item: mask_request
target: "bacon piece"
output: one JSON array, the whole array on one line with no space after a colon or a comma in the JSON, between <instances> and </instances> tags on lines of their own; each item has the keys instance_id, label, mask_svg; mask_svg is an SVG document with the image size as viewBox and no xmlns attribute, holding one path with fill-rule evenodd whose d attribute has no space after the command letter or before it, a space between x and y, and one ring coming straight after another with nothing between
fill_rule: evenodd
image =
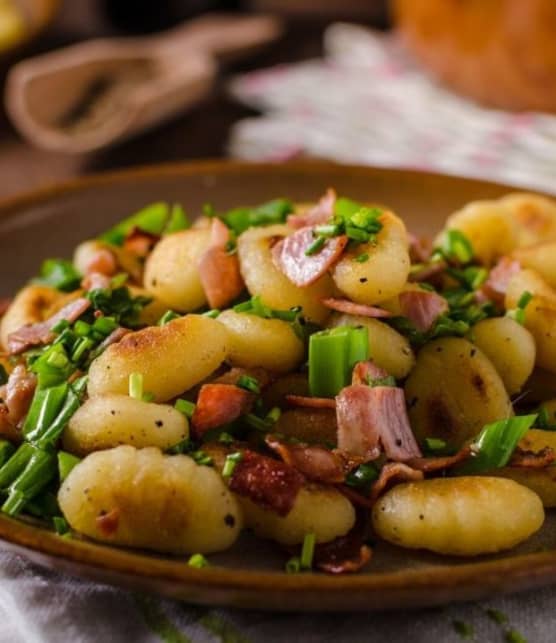
<instances>
[{"instance_id":1,"label":"bacon piece","mask_svg":"<svg viewBox=\"0 0 556 643\"><path fill-rule=\"evenodd\" d=\"M330 542L318 544L315 547L313 560L315 567L323 571L331 574L352 573L358 571L369 562L372 556L372 551L369 546L364 544L364 530L356 525L349 533Z\"/></svg>"},{"instance_id":2,"label":"bacon piece","mask_svg":"<svg viewBox=\"0 0 556 643\"><path fill-rule=\"evenodd\" d=\"M1 317L6 313L10 306L12 302L12 298L0 298L0 317Z\"/></svg>"},{"instance_id":3,"label":"bacon piece","mask_svg":"<svg viewBox=\"0 0 556 643\"><path fill-rule=\"evenodd\" d=\"M4 402L0 402L0 436L9 440L17 443L21 441L22 437L20 432L16 426L9 420L9 412L8 408Z\"/></svg>"},{"instance_id":4,"label":"bacon piece","mask_svg":"<svg viewBox=\"0 0 556 643\"><path fill-rule=\"evenodd\" d=\"M18 364L10 374L3 393L2 398L8 410L8 420L16 427L27 413L37 385L37 379L35 375L27 371L24 365Z\"/></svg>"},{"instance_id":5,"label":"bacon piece","mask_svg":"<svg viewBox=\"0 0 556 643\"><path fill-rule=\"evenodd\" d=\"M123 337L132 332L132 331L124 327L120 327L115 329L111 334L106 337L98 347L101 352L111 345L119 342Z\"/></svg>"},{"instance_id":6,"label":"bacon piece","mask_svg":"<svg viewBox=\"0 0 556 643\"><path fill-rule=\"evenodd\" d=\"M88 299L82 298L78 298L69 303L61 309L54 315L45 321L22 327L8 336L8 349L10 354L18 354L33 346L50 343L56 337L51 331L58 321L65 320L71 323L75 321L90 307L91 303Z\"/></svg>"},{"instance_id":7,"label":"bacon piece","mask_svg":"<svg viewBox=\"0 0 556 643\"><path fill-rule=\"evenodd\" d=\"M216 217L212 219L210 245L201 257L198 263L199 272L201 283L209 304L213 308L221 308L226 306L242 292L244 285L240 272L239 262L237 254L229 254L225 248L230 239L230 232L226 225Z\"/></svg>"},{"instance_id":8,"label":"bacon piece","mask_svg":"<svg viewBox=\"0 0 556 643\"><path fill-rule=\"evenodd\" d=\"M140 258L146 258L160 239L160 236L155 234L150 233L136 226L127 233L123 245L124 250Z\"/></svg>"},{"instance_id":9,"label":"bacon piece","mask_svg":"<svg viewBox=\"0 0 556 643\"><path fill-rule=\"evenodd\" d=\"M281 516L286 516L292 509L296 498L304 482L304 476L290 465L252 451L244 451L242 459L236 464L228 486L232 491L248 498L253 502L264 509L273 511Z\"/></svg>"},{"instance_id":10,"label":"bacon piece","mask_svg":"<svg viewBox=\"0 0 556 643\"><path fill-rule=\"evenodd\" d=\"M289 394L285 396L286 401L292 406L304 408L315 408L320 409L324 408L331 409L336 409L336 401L331 398L307 397L308 396L293 395Z\"/></svg>"},{"instance_id":11,"label":"bacon piece","mask_svg":"<svg viewBox=\"0 0 556 643\"><path fill-rule=\"evenodd\" d=\"M326 223L334 216L334 209L337 196L335 191L330 187L319 201L319 202L302 214L292 214L287 217L287 224L295 228L300 228L308 226L313 226Z\"/></svg>"},{"instance_id":12,"label":"bacon piece","mask_svg":"<svg viewBox=\"0 0 556 643\"><path fill-rule=\"evenodd\" d=\"M520 264L517 260L506 257L502 257L498 262L491 270L487 279L477 293L479 299L484 298L491 300L499 305L503 304L508 285L511 278L519 272L521 268Z\"/></svg>"},{"instance_id":13,"label":"bacon piece","mask_svg":"<svg viewBox=\"0 0 556 643\"><path fill-rule=\"evenodd\" d=\"M351 454L364 457L369 460L378 457L381 444L388 458L397 461L403 461L422 456L410 426L406 408L404 392L402 388L382 386L371 387L363 385L352 385L343 389L336 398L338 426L338 448Z\"/></svg>"},{"instance_id":14,"label":"bacon piece","mask_svg":"<svg viewBox=\"0 0 556 643\"><path fill-rule=\"evenodd\" d=\"M517 447L514 452L509 463L510 467L528 468L539 469L544 468L552 464L556 457L553 449L549 447L545 447L537 452L522 449Z\"/></svg>"},{"instance_id":15,"label":"bacon piece","mask_svg":"<svg viewBox=\"0 0 556 643\"><path fill-rule=\"evenodd\" d=\"M108 276L100 272L89 272L84 278L81 282L81 286L84 290L89 291L99 289L106 289L110 288L111 282L111 278Z\"/></svg>"},{"instance_id":16,"label":"bacon piece","mask_svg":"<svg viewBox=\"0 0 556 643\"><path fill-rule=\"evenodd\" d=\"M113 252L107 248L98 248L87 263L85 267L85 275L88 275L92 273L99 273L109 277L114 276L118 271L118 264L117 259Z\"/></svg>"},{"instance_id":17,"label":"bacon piece","mask_svg":"<svg viewBox=\"0 0 556 643\"><path fill-rule=\"evenodd\" d=\"M422 471L417 470L401 462L391 462L383 466L378 479L373 484L370 499L373 504L386 490L397 484L405 482L419 481L424 479L424 475Z\"/></svg>"},{"instance_id":18,"label":"bacon piece","mask_svg":"<svg viewBox=\"0 0 556 643\"><path fill-rule=\"evenodd\" d=\"M120 512L118 508L115 508L110 511L106 513L101 513L96 519L96 524L100 531L106 536L111 536L115 534L119 526L119 522Z\"/></svg>"},{"instance_id":19,"label":"bacon piece","mask_svg":"<svg viewBox=\"0 0 556 643\"><path fill-rule=\"evenodd\" d=\"M380 439L379 426L375 420L371 404L371 397L373 389L364 385L353 385L342 389L336 398L338 427L337 436L338 446L341 450L357 456L361 456L369 460L377 458L380 454Z\"/></svg>"},{"instance_id":20,"label":"bacon piece","mask_svg":"<svg viewBox=\"0 0 556 643\"><path fill-rule=\"evenodd\" d=\"M379 307L372 306L356 303L346 299L336 298L327 298L322 300L322 304L328 308L339 312L373 318L389 318L394 316L394 314L386 310Z\"/></svg>"},{"instance_id":21,"label":"bacon piece","mask_svg":"<svg viewBox=\"0 0 556 643\"><path fill-rule=\"evenodd\" d=\"M191 420L192 430L195 437L199 438L207 431L233 421L250 410L255 398L254 394L239 387L231 384L216 384L212 383L203 385L200 390L194 412Z\"/></svg>"},{"instance_id":22,"label":"bacon piece","mask_svg":"<svg viewBox=\"0 0 556 643\"><path fill-rule=\"evenodd\" d=\"M265 439L266 444L281 457L285 463L295 468L308 479L323 483L335 484L343 482L347 474L362 463L362 459L345 454L338 450L330 450L320 446L314 445L286 443L273 435L268 435Z\"/></svg>"},{"instance_id":23,"label":"bacon piece","mask_svg":"<svg viewBox=\"0 0 556 643\"><path fill-rule=\"evenodd\" d=\"M430 330L434 325L439 316L449 311L449 305L445 298L436 293L423 290L401 292L399 295L399 301L403 316L408 318L419 331L426 332Z\"/></svg>"},{"instance_id":24,"label":"bacon piece","mask_svg":"<svg viewBox=\"0 0 556 643\"><path fill-rule=\"evenodd\" d=\"M383 379L389 376L388 372L377 365L371 360L363 362L358 362L353 369L352 376L352 385L368 384L373 380Z\"/></svg>"},{"instance_id":25,"label":"bacon piece","mask_svg":"<svg viewBox=\"0 0 556 643\"><path fill-rule=\"evenodd\" d=\"M305 227L298 230L293 234L280 240L273 246L271 251L274 264L291 282L300 287L304 287L313 283L327 272L339 259L348 241L347 236L343 235L331 238L326 240L321 250L312 255L308 256L304 253L314 240L313 228Z\"/></svg>"},{"instance_id":26,"label":"bacon piece","mask_svg":"<svg viewBox=\"0 0 556 643\"><path fill-rule=\"evenodd\" d=\"M411 263L424 263L428 261L432 252L432 243L430 239L426 237L418 237L408 232L409 242L409 252Z\"/></svg>"},{"instance_id":27,"label":"bacon piece","mask_svg":"<svg viewBox=\"0 0 556 643\"><path fill-rule=\"evenodd\" d=\"M427 473L447 469L468 459L472 454L472 450L470 446L464 446L455 455L448 456L413 458L407 461L406 464L412 468Z\"/></svg>"}]
</instances>

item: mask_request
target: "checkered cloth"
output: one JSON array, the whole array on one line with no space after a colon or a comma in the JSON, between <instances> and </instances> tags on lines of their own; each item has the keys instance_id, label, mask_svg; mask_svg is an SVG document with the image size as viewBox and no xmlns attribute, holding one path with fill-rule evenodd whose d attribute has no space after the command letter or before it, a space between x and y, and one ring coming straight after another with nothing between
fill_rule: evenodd
<instances>
[{"instance_id":1,"label":"checkered cloth","mask_svg":"<svg viewBox=\"0 0 556 643\"><path fill-rule=\"evenodd\" d=\"M511 113L485 108L453 94L434 82L409 57L396 36L377 33L356 25L334 24L327 29L324 39L325 58L296 64L279 66L250 73L233 80L229 89L235 98L263 112L263 116L242 120L233 127L229 148L233 156L254 160L280 160L302 155L316 156L344 162L386 166L399 166L479 177L555 192L556 117L539 113Z\"/></svg>"}]
</instances>

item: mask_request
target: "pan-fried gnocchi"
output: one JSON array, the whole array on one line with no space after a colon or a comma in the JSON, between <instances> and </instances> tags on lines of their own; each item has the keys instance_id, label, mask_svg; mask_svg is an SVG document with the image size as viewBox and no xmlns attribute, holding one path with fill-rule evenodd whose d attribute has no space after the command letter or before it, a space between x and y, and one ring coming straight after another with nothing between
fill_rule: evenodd
<instances>
[{"instance_id":1,"label":"pan-fried gnocchi","mask_svg":"<svg viewBox=\"0 0 556 643\"><path fill-rule=\"evenodd\" d=\"M129 378L135 371L142 374L146 391L154 396L155 401L166 401L189 389L203 380L218 368L227 356L228 350L228 334L225 327L216 320L197 315L188 315L161 326L152 326L126 336L118 343L111 346L92 363L89 373L88 393L91 397L112 393L125 394L129 388Z\"/></svg>"},{"instance_id":2,"label":"pan-fried gnocchi","mask_svg":"<svg viewBox=\"0 0 556 643\"><path fill-rule=\"evenodd\" d=\"M236 539L242 526L242 514L237 502L220 477L212 468L198 465L185 455L165 456L156 448L138 449L127 445L115 448L90 454L74 468L64 482L58 495L60 506L67 521L75 529L96 540L117 544L179 554L190 552L210 553L228 548Z\"/></svg>"},{"instance_id":3,"label":"pan-fried gnocchi","mask_svg":"<svg viewBox=\"0 0 556 643\"><path fill-rule=\"evenodd\" d=\"M89 398L72 417L62 436L63 447L72 454L85 455L92 452L122 445L129 445L137 448L150 447L157 447L162 450L167 450L189 437L188 418L171 406L146 402L126 395L109 394Z\"/></svg>"},{"instance_id":4,"label":"pan-fried gnocchi","mask_svg":"<svg viewBox=\"0 0 556 643\"><path fill-rule=\"evenodd\" d=\"M524 192L470 203L447 215L446 225L429 240L415 237L400 211L365 205L379 201L372 193L361 203L328 189L320 201L295 204L284 198L223 211L208 204L190 222L181 206L158 201L78 246L72 260L50 259L7 307L0 322L0 434L13 442L0 448L1 511L10 516L30 514L61 534L67 530L95 541L178 556L175 565L211 566L210 554L233 547L243 528L292 552L286 571L356 572L384 555L380 544L373 555L366 537L398 547L455 556L495 555L521 543L542 528L545 508L556 507L556 200Z\"/></svg>"},{"instance_id":5,"label":"pan-fried gnocchi","mask_svg":"<svg viewBox=\"0 0 556 643\"><path fill-rule=\"evenodd\" d=\"M441 554L467 556L498 552L515 546L539 530L544 520L543 506L538 496L526 488L512 481L498 478L464 476L457 478L442 478L398 485L384 495L376 504L373 510L373 525L378 535L390 542L414 549L427 549Z\"/></svg>"}]
</instances>

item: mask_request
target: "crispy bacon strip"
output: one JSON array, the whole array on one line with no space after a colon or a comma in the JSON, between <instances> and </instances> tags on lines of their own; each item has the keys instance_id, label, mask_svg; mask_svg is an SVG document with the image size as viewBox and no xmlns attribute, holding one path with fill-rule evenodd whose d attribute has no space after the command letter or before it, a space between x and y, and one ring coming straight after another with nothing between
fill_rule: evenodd
<instances>
[{"instance_id":1,"label":"crispy bacon strip","mask_svg":"<svg viewBox=\"0 0 556 643\"><path fill-rule=\"evenodd\" d=\"M286 401L292 406L304 408L315 408L320 409L324 408L331 409L336 409L336 401L331 398L325 398L301 396L289 394L285 396Z\"/></svg>"},{"instance_id":2,"label":"crispy bacon strip","mask_svg":"<svg viewBox=\"0 0 556 643\"><path fill-rule=\"evenodd\" d=\"M363 362L358 362L355 366L352 373L352 385L368 384L373 380L382 379L388 377L388 372L377 365L371 360Z\"/></svg>"},{"instance_id":3,"label":"crispy bacon strip","mask_svg":"<svg viewBox=\"0 0 556 643\"><path fill-rule=\"evenodd\" d=\"M380 454L380 439L379 426L375 420L371 405L372 389L364 385L353 385L342 389L336 399L336 409L338 425L337 440L340 449L353 455L364 457L368 460L377 458Z\"/></svg>"},{"instance_id":4,"label":"crispy bacon strip","mask_svg":"<svg viewBox=\"0 0 556 643\"><path fill-rule=\"evenodd\" d=\"M155 234L150 233L135 226L128 233L125 238L123 245L124 250L140 258L146 258L160 239L160 236Z\"/></svg>"},{"instance_id":5,"label":"crispy bacon strip","mask_svg":"<svg viewBox=\"0 0 556 643\"><path fill-rule=\"evenodd\" d=\"M8 340L8 348L10 355L18 354L33 346L50 343L56 337L50 330L61 320L66 320L71 323L78 319L90 306L91 302L85 298L79 298L74 300L65 306L54 315L48 319L42 322L30 325L24 326L9 335Z\"/></svg>"},{"instance_id":6,"label":"crispy bacon strip","mask_svg":"<svg viewBox=\"0 0 556 643\"><path fill-rule=\"evenodd\" d=\"M203 385L200 390L194 412L191 421L192 431L195 437L199 438L209 430L233 421L249 411L255 399L254 394L239 387L231 384L216 384L212 383Z\"/></svg>"},{"instance_id":7,"label":"crispy bacon strip","mask_svg":"<svg viewBox=\"0 0 556 643\"><path fill-rule=\"evenodd\" d=\"M464 446L455 455L448 456L413 458L407 461L406 464L412 468L427 473L447 469L468 459L472 454L472 450L470 446Z\"/></svg>"},{"instance_id":8,"label":"crispy bacon strip","mask_svg":"<svg viewBox=\"0 0 556 643\"><path fill-rule=\"evenodd\" d=\"M96 519L96 524L99 530L106 536L111 536L115 534L119 526L119 522L120 512L118 508L115 508L107 513L101 513Z\"/></svg>"},{"instance_id":9,"label":"crispy bacon strip","mask_svg":"<svg viewBox=\"0 0 556 643\"><path fill-rule=\"evenodd\" d=\"M322 249L314 254L308 256L304 253L314 241L313 228L309 227L299 228L294 234L280 240L273 246L271 251L274 264L291 282L300 287L304 287L313 283L326 273L340 258L348 241L347 236L343 235L327 239Z\"/></svg>"},{"instance_id":10,"label":"crispy bacon strip","mask_svg":"<svg viewBox=\"0 0 556 643\"><path fill-rule=\"evenodd\" d=\"M308 479L318 482L332 484L343 483L347 474L362 463L362 459L345 454L338 450L329 450L323 447L314 445L286 443L273 435L268 435L265 440L267 446L277 453L285 463L295 468Z\"/></svg>"},{"instance_id":11,"label":"crispy bacon strip","mask_svg":"<svg viewBox=\"0 0 556 643\"><path fill-rule=\"evenodd\" d=\"M349 533L330 542L315 545L314 558L313 557L315 567L325 572L332 574L353 573L358 571L369 562L372 556L372 551L370 547L364 543L364 530L357 525Z\"/></svg>"},{"instance_id":12,"label":"crispy bacon strip","mask_svg":"<svg viewBox=\"0 0 556 643\"><path fill-rule=\"evenodd\" d=\"M216 217L212 219L210 245L198 262L198 266L201 283L209 304L213 308L221 308L226 306L242 292L244 285L240 272L239 262L237 254L230 254L225 248L230 239L230 231L221 220Z\"/></svg>"},{"instance_id":13,"label":"crispy bacon strip","mask_svg":"<svg viewBox=\"0 0 556 643\"><path fill-rule=\"evenodd\" d=\"M316 205L301 214L292 214L287 217L287 224L295 228L300 228L308 226L313 226L326 223L334 216L334 209L337 196L335 191L330 187Z\"/></svg>"},{"instance_id":14,"label":"crispy bacon strip","mask_svg":"<svg viewBox=\"0 0 556 643\"><path fill-rule=\"evenodd\" d=\"M424 475L422 471L417 470L401 462L391 462L383 466L378 479L373 484L370 499L373 504L386 490L396 484L406 482L419 481L424 479Z\"/></svg>"},{"instance_id":15,"label":"crispy bacon strip","mask_svg":"<svg viewBox=\"0 0 556 643\"><path fill-rule=\"evenodd\" d=\"M553 449L549 447L545 447L537 452L522 449L518 447L515 450L509 463L510 467L528 468L539 469L544 468L552 464L556 457Z\"/></svg>"},{"instance_id":16,"label":"crispy bacon strip","mask_svg":"<svg viewBox=\"0 0 556 643\"><path fill-rule=\"evenodd\" d=\"M292 509L296 498L304 482L304 476L290 465L252 451L244 451L241 461L237 463L230 480L229 487L232 491L248 498L263 509L270 510L281 516L286 516Z\"/></svg>"},{"instance_id":17,"label":"crispy bacon strip","mask_svg":"<svg viewBox=\"0 0 556 643\"><path fill-rule=\"evenodd\" d=\"M408 318L419 331L426 332L430 330L434 325L439 316L449 311L449 305L445 298L436 293L423 290L401 292L399 295L399 301L403 316Z\"/></svg>"},{"instance_id":18,"label":"crispy bacon strip","mask_svg":"<svg viewBox=\"0 0 556 643\"><path fill-rule=\"evenodd\" d=\"M477 293L479 300L485 298L490 300L499 305L503 304L508 285L511 278L521 270L520 264L517 260L506 257L502 257L498 262L491 270L487 279Z\"/></svg>"},{"instance_id":19,"label":"crispy bacon strip","mask_svg":"<svg viewBox=\"0 0 556 643\"><path fill-rule=\"evenodd\" d=\"M343 389L336 398L338 426L338 448L351 454L364 457L369 460L379 456L381 444L389 460L405 461L415 457L420 457L421 453L412 432L407 414L403 388L383 386L370 387L363 385L352 385Z\"/></svg>"},{"instance_id":20,"label":"crispy bacon strip","mask_svg":"<svg viewBox=\"0 0 556 643\"><path fill-rule=\"evenodd\" d=\"M28 412L37 384L37 379L35 375L26 371L25 365L19 364L14 369L10 375L2 393L2 398L8 410L8 420L16 427Z\"/></svg>"},{"instance_id":21,"label":"crispy bacon strip","mask_svg":"<svg viewBox=\"0 0 556 643\"><path fill-rule=\"evenodd\" d=\"M331 309L339 312L373 318L389 318L394 316L394 314L386 310L379 307L372 306L356 303L346 299L336 298L327 298L322 300L323 305Z\"/></svg>"}]
</instances>

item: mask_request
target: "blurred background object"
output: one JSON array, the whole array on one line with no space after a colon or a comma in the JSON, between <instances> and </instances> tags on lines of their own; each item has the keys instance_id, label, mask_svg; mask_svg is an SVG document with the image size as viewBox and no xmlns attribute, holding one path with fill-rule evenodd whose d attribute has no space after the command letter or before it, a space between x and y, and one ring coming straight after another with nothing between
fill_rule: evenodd
<instances>
[{"instance_id":1,"label":"blurred background object","mask_svg":"<svg viewBox=\"0 0 556 643\"><path fill-rule=\"evenodd\" d=\"M24 60L10 69L5 90L5 100L9 115L21 134L38 147L69 153L90 152L138 134L185 111L206 96L214 81L217 62L252 55L259 48L278 38L281 32L281 24L277 17L260 15L244 16L229 14L210 13L186 22L182 25L156 34L140 37L95 39Z\"/></svg>"},{"instance_id":2,"label":"blurred background object","mask_svg":"<svg viewBox=\"0 0 556 643\"><path fill-rule=\"evenodd\" d=\"M504 109L519 110L556 111L556 2L552 0L394 0L395 15L401 33L407 46L438 78L458 91L486 104Z\"/></svg>"},{"instance_id":3,"label":"blurred background object","mask_svg":"<svg viewBox=\"0 0 556 643\"><path fill-rule=\"evenodd\" d=\"M5 56L19 50L39 35L50 24L59 8L60 0L0 0L0 57Z\"/></svg>"}]
</instances>

